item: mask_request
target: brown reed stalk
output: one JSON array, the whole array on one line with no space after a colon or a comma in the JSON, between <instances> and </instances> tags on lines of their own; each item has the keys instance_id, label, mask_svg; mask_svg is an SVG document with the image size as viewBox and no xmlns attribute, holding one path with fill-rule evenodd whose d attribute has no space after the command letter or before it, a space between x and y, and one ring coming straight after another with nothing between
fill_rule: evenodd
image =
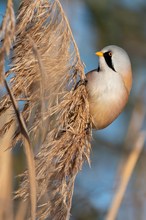
<instances>
[{"instance_id":1,"label":"brown reed stalk","mask_svg":"<svg viewBox=\"0 0 146 220\"><path fill-rule=\"evenodd\" d=\"M18 108L16 101L7 83L6 79L3 79L5 86L6 89L10 97L11 102L17 119L18 121L19 126L22 137L23 142L26 155L27 162L28 166L28 175L30 190L29 188L30 194L31 212L31 220L35 220L36 214L36 189L35 172L35 166L33 153L31 144L27 129L23 118L21 113Z\"/></svg>"},{"instance_id":2,"label":"brown reed stalk","mask_svg":"<svg viewBox=\"0 0 146 220\"><path fill-rule=\"evenodd\" d=\"M115 220L117 217L118 212L124 196L125 192L131 176L135 167L136 164L139 158L140 154L141 153L144 146L145 139L146 137L146 133L144 132L140 132L138 136L134 146L130 153L124 166L123 171L119 185L116 191L110 208L105 219L108 220Z\"/></svg>"},{"instance_id":3,"label":"brown reed stalk","mask_svg":"<svg viewBox=\"0 0 146 220\"><path fill-rule=\"evenodd\" d=\"M15 17L14 13L12 0L8 0L6 11L4 18L2 22L2 24L0 28L0 42L2 42L1 46L0 47L0 83L2 83L2 74L4 70L4 66L5 60L4 62L5 57L5 53L7 55L9 55L10 49L14 40L15 36Z\"/></svg>"},{"instance_id":4,"label":"brown reed stalk","mask_svg":"<svg viewBox=\"0 0 146 220\"><path fill-rule=\"evenodd\" d=\"M28 202L25 202L22 200L17 207L17 211L15 216L14 217L15 220L21 220L19 219L23 220L26 220L27 219L28 207Z\"/></svg>"},{"instance_id":5,"label":"brown reed stalk","mask_svg":"<svg viewBox=\"0 0 146 220\"><path fill-rule=\"evenodd\" d=\"M13 172L12 165L12 153L10 150L6 150L10 147L11 147L13 135L14 135L15 128L15 124L13 123L10 127L9 129L1 139L0 144L0 220L12 220L13 218L13 205L12 194L13 190L12 183L12 176ZM13 110L12 109L8 109L3 117L0 117L0 127L5 123L10 120L12 113Z\"/></svg>"},{"instance_id":6,"label":"brown reed stalk","mask_svg":"<svg viewBox=\"0 0 146 220\"><path fill-rule=\"evenodd\" d=\"M23 104L22 112L31 141L33 146L38 145L40 150L35 159L35 164L37 187L37 203L38 207L37 214L38 219L46 219L61 220L69 219L73 191L75 178L85 159L89 160L91 128L91 122L89 113L88 98L85 83L84 67L80 59L79 53L68 22L61 5L58 0L38 0L34 1L23 0L20 7L17 19L16 32L16 39L13 50L13 56L12 67L6 76L13 76L10 83L11 94L14 94L14 100L25 100ZM27 199L32 196L29 183L29 171L24 172L22 183L20 188L17 192L16 197L20 197L23 199ZM9 98L6 94L0 101L0 114L2 114L13 105ZM8 122L1 130L1 134L8 130L15 119ZM14 145L20 138L20 129L17 129L13 142Z\"/></svg>"},{"instance_id":7,"label":"brown reed stalk","mask_svg":"<svg viewBox=\"0 0 146 220\"><path fill-rule=\"evenodd\" d=\"M8 130L4 132L4 134L0 139L0 191L1 189L0 196L0 220L14 219L13 218L13 214L12 187L12 155L11 151L5 151L12 145L12 141L15 130L15 123L11 123ZM13 5L11 0L8 0L6 11L3 21L0 27L0 79L0 83L2 86L3 80L4 69L5 61L5 55L9 55L10 49L13 41L15 37L15 18L13 9ZM9 121L13 120L11 115L13 111L11 107L5 111L4 111L2 115L0 113L0 129L3 129L7 123L10 124Z\"/></svg>"}]
</instances>

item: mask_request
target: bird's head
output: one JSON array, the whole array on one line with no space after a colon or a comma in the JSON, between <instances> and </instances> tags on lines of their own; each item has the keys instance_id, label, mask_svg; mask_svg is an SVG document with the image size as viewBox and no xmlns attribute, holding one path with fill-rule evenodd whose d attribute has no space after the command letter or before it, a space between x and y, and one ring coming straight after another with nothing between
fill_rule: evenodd
<instances>
[{"instance_id":1,"label":"bird's head","mask_svg":"<svg viewBox=\"0 0 146 220\"><path fill-rule=\"evenodd\" d=\"M126 51L119 47L114 45L110 45L105 47L100 51L95 54L98 56L99 56L99 65L98 70L101 71L107 72L108 75L108 69L109 69L121 75L122 78L126 88L129 94L132 84L132 76L131 63L128 55L126 52Z\"/></svg>"}]
</instances>

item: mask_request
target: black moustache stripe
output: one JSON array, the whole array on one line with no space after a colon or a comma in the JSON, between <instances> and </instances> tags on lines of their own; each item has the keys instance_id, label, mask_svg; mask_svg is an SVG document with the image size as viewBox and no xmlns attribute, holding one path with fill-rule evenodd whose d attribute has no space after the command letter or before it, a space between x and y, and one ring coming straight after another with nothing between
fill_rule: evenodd
<instances>
[{"instance_id":1,"label":"black moustache stripe","mask_svg":"<svg viewBox=\"0 0 146 220\"><path fill-rule=\"evenodd\" d=\"M112 62L112 56L109 55L109 53L110 51L106 52L105 51L104 56L105 60L107 64L110 68L116 72Z\"/></svg>"}]
</instances>

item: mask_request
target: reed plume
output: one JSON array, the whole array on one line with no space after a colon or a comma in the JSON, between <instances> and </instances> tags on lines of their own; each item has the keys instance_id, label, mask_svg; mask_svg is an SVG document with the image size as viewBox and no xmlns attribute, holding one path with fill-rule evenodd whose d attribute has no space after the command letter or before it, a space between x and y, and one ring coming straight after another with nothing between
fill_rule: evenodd
<instances>
[{"instance_id":1,"label":"reed plume","mask_svg":"<svg viewBox=\"0 0 146 220\"><path fill-rule=\"evenodd\" d=\"M34 151L37 152L35 159L35 166L37 194L37 217L40 219L64 220L69 218L75 178L86 158L89 162L91 129L91 122L89 113L88 98L85 83L84 67L80 59L79 52L74 39L67 19L60 3L58 0L38 0L34 1L23 0L18 13L15 32L16 38L12 52L13 56L10 70L5 75L11 77L10 84L11 92L20 107L19 112L20 110L26 125L31 146L34 146ZM22 175L22 182L20 188L16 193L16 198L20 197L27 200L31 197L29 178L31 169ZM12 101L7 94L1 97L0 110L1 115L8 109L12 107ZM20 124L15 131L15 135L13 139L13 146L21 137L22 130ZM1 128L1 136L8 130L10 126L16 119L14 118Z\"/></svg>"}]
</instances>

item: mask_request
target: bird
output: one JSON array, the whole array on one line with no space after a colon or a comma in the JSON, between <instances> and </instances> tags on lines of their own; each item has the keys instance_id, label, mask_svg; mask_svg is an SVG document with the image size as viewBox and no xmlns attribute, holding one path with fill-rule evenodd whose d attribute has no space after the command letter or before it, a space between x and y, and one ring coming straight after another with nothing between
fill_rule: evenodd
<instances>
[{"instance_id":1,"label":"bird","mask_svg":"<svg viewBox=\"0 0 146 220\"><path fill-rule=\"evenodd\" d=\"M92 120L92 124L94 129L99 130L104 128L111 124L119 115L122 111L126 104L131 90L132 84L132 69L130 59L126 51L120 47L115 45L110 45L105 47L100 51L95 53L99 57L98 68L91 71L86 74L86 85L89 101L89 110Z\"/></svg>"}]
</instances>

